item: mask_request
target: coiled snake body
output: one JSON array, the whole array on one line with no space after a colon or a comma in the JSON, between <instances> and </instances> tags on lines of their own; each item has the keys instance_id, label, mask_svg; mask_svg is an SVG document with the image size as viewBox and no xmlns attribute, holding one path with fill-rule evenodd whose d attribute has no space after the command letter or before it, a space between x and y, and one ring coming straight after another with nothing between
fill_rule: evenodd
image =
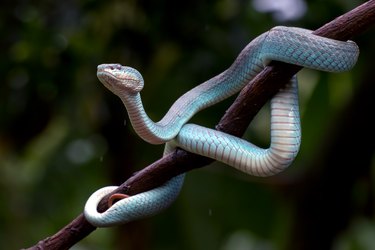
<instances>
[{"instance_id":1,"label":"coiled snake body","mask_svg":"<svg viewBox=\"0 0 375 250\"><path fill-rule=\"evenodd\" d=\"M234 62L227 70L187 92L174 103L166 114L159 122L155 123L148 117L143 108L140 95L144 83L141 74L134 69L116 64L107 64L99 65L97 74L100 81L110 90L121 98L128 112L133 127L139 136L149 143L157 144L166 143L164 155L169 153L177 147L221 161L246 173L258 176L269 176L280 172L291 164L298 152L301 138L299 115L297 82L295 76L271 101L271 143L269 149L262 149L240 138L193 124L185 124L194 114L238 92L272 60L280 61L314 69L332 72L339 72L351 69L356 62L359 52L358 48L353 41L342 42L313 35L310 30L278 26L259 36L246 46ZM102 198L117 187L107 187L100 189L90 196L85 206L84 213L88 221L96 226L109 226L123 223L140 218L152 215L167 207L175 200L182 186L184 175L179 175L158 188L120 200L103 213L97 213L97 205Z\"/></svg>"}]
</instances>

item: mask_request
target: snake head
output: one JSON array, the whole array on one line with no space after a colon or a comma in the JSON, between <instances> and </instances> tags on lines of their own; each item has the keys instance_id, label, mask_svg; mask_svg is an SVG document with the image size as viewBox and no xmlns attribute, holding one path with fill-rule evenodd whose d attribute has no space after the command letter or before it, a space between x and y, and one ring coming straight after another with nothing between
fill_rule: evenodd
<instances>
[{"instance_id":1,"label":"snake head","mask_svg":"<svg viewBox=\"0 0 375 250\"><path fill-rule=\"evenodd\" d=\"M97 76L100 81L106 87L110 90L116 95L121 96L124 92L129 93L138 93L143 89L144 85L144 81L142 75L138 71L133 68L125 66L118 64L102 64L97 67Z\"/></svg>"}]
</instances>

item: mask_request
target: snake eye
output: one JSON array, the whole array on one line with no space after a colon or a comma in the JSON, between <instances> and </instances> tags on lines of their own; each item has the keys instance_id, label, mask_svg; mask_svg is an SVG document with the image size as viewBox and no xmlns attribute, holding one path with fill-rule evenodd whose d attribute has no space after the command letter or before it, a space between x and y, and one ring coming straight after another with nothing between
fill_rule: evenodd
<instances>
[{"instance_id":1,"label":"snake eye","mask_svg":"<svg viewBox=\"0 0 375 250\"><path fill-rule=\"evenodd\" d=\"M122 66L119 64L110 64L112 65L108 65L108 67L111 71L118 70L118 71L122 69Z\"/></svg>"}]
</instances>

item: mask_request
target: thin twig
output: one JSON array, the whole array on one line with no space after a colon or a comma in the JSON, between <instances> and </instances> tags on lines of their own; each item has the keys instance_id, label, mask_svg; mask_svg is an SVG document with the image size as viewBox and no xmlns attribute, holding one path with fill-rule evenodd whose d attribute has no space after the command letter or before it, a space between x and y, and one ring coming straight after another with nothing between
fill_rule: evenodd
<instances>
[{"instance_id":1,"label":"thin twig","mask_svg":"<svg viewBox=\"0 0 375 250\"><path fill-rule=\"evenodd\" d=\"M287 83L289 79L301 69L301 67L278 62L274 62L269 65L243 89L232 105L223 116L216 128L221 131L238 136L242 136L251 120L264 104L282 87ZM176 151L158 160L142 170L138 172L119 187L114 193L124 193L132 195L151 189L160 185L169 179L177 175L209 164L213 160L190 153L183 150L177 149ZM375 0L371 0L365 3L317 29L314 34L323 36L339 40L346 40L354 37L362 33L375 23ZM80 215L54 235L43 240L34 246L29 248L30 250L43 249L68 249L95 230L96 228L87 222L82 213ZM99 209L103 211L107 209L106 198L101 202Z\"/></svg>"}]
</instances>

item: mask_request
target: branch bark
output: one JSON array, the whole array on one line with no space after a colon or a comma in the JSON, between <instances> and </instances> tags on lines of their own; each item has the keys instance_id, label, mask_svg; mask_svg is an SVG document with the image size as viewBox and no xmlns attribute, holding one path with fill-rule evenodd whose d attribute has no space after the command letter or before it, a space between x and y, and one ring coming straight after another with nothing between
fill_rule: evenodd
<instances>
[{"instance_id":1,"label":"branch bark","mask_svg":"<svg viewBox=\"0 0 375 250\"><path fill-rule=\"evenodd\" d=\"M289 79L301 69L300 67L279 62L272 62L245 87L231 106L226 112L216 127L216 129L236 136L242 136L248 125L263 105L282 87L287 83ZM138 172L121 185L114 193L124 193L132 195L151 189L160 185L169 179L179 174L208 165L213 160L187 152L183 150L177 149L176 151L156 161L142 170ZM315 31L314 34L340 40L347 40L356 36L362 33L375 23L375 0L370 0L330 22ZM28 250L45 249L68 249L95 230L96 228L87 222L82 213L54 235L42 240ZM99 204L99 210L104 211L107 209L107 197Z\"/></svg>"}]
</instances>

